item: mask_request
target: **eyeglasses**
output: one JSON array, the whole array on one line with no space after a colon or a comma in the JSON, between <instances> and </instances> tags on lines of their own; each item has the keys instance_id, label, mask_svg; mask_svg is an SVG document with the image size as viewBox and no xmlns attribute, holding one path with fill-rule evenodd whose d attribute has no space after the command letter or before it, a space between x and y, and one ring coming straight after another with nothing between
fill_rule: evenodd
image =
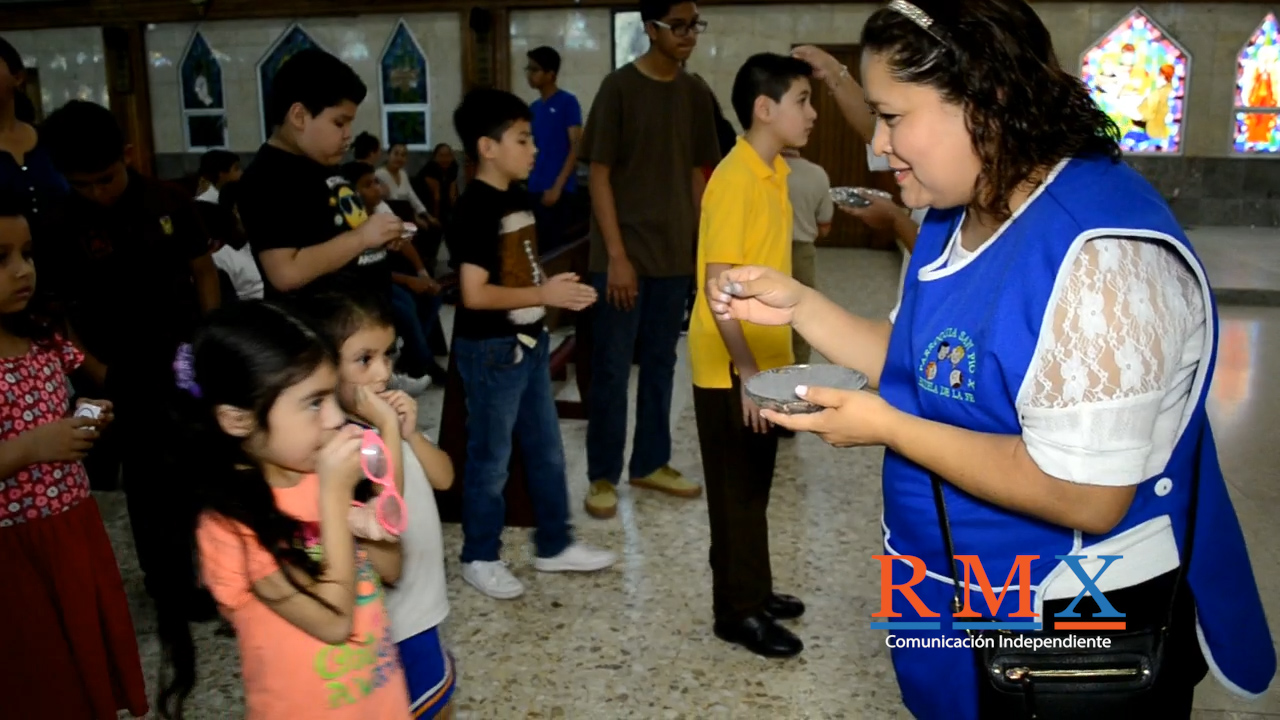
<instances>
[{"instance_id":1,"label":"eyeglasses","mask_svg":"<svg viewBox=\"0 0 1280 720\"><path fill-rule=\"evenodd\" d=\"M373 500L376 519L383 528L393 535L400 535L407 527L407 514L403 498L395 488L394 477L394 470L389 452L381 437L373 429L365 429L361 446L361 468L367 478L382 488ZM353 501L353 506L364 507L363 503Z\"/></svg>"},{"instance_id":2,"label":"eyeglasses","mask_svg":"<svg viewBox=\"0 0 1280 720\"><path fill-rule=\"evenodd\" d=\"M697 20L690 24L685 24L681 22L671 24L661 21L655 20L651 23L658 27L664 28L668 30L676 37L686 37L692 32L696 34L700 34L706 31L708 26L708 22L704 20Z\"/></svg>"}]
</instances>

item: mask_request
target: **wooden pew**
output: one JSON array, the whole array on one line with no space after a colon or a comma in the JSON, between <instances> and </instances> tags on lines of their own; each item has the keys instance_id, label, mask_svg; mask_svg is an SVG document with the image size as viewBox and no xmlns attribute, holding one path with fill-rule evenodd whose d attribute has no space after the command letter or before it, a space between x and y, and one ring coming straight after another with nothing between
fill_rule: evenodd
<instances>
[{"instance_id":1,"label":"wooden pew","mask_svg":"<svg viewBox=\"0 0 1280 720\"><path fill-rule=\"evenodd\" d=\"M460 522L466 461L467 432L466 427L467 414L464 388L454 360L451 355L443 402L439 445L451 458L455 471L455 482L449 490L435 493L440 517L443 522ZM547 318L548 327L554 329L566 323L574 323L576 332L551 351L551 370L553 382L567 380L567 363L574 362L577 385L581 398L585 399L590 377L590 312L574 313L550 309ZM507 526L532 527L536 525L522 457L518 443L514 443L505 493ZM548 276L570 271L577 272L586 280L589 244L585 237L554 250L541 258L541 263ZM569 419L586 419L585 404L580 401L556 401L559 417Z\"/></svg>"}]
</instances>

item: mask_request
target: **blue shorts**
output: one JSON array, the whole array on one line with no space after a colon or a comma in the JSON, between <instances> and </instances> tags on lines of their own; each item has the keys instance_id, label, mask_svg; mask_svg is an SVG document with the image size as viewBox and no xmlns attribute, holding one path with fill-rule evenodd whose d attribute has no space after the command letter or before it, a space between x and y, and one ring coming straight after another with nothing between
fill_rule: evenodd
<instances>
[{"instance_id":1,"label":"blue shorts","mask_svg":"<svg viewBox=\"0 0 1280 720\"><path fill-rule=\"evenodd\" d=\"M444 649L439 636L438 628L433 628L398 643L399 650L409 692L411 714L412 718L434 718L449 702L456 687L456 678L453 659Z\"/></svg>"}]
</instances>

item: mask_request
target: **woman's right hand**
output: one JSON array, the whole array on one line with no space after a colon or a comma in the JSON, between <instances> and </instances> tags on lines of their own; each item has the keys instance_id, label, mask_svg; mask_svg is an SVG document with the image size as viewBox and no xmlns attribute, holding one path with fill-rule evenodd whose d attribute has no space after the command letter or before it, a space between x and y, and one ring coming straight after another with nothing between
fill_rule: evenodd
<instances>
[{"instance_id":1,"label":"woman's right hand","mask_svg":"<svg viewBox=\"0 0 1280 720\"><path fill-rule=\"evenodd\" d=\"M792 49L792 56L805 61L813 68L815 78L831 84L838 79L843 69L842 64L826 51L811 45L803 45Z\"/></svg>"},{"instance_id":2,"label":"woman's right hand","mask_svg":"<svg viewBox=\"0 0 1280 720\"><path fill-rule=\"evenodd\" d=\"M706 290L708 301L713 314L719 319L735 319L759 325L774 326L788 325L792 323L795 311L809 289L789 276L770 268L759 266L738 266L725 271L715 278L709 279Z\"/></svg>"},{"instance_id":3,"label":"woman's right hand","mask_svg":"<svg viewBox=\"0 0 1280 720\"><path fill-rule=\"evenodd\" d=\"M361 449L363 430L355 425L347 425L339 430L331 440L322 447L318 455L317 472L322 486L339 490L349 495L359 481L363 479L363 473L360 466Z\"/></svg>"}]
</instances>

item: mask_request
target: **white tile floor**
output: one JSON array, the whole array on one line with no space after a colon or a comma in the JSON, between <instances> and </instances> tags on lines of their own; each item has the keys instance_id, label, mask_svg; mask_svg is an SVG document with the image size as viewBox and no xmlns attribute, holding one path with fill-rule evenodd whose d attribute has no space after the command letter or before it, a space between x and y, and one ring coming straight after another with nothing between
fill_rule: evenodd
<instances>
[{"instance_id":1,"label":"white tile floor","mask_svg":"<svg viewBox=\"0 0 1280 720\"><path fill-rule=\"evenodd\" d=\"M870 556L880 549L879 449L834 450L810 435L784 442L770 508L776 587L803 596L810 609L795 629L808 645L804 655L792 662L769 662L715 640L710 633L708 534L703 500L683 501L624 489L618 518L604 523L586 518L579 508L585 488L584 422L564 421L563 426L576 524L583 539L619 550L623 558L615 571L584 578L538 576L531 569L523 531L507 531L507 557L530 591L515 602L494 601L476 594L458 578L459 527L445 527L452 613L445 629L461 673L457 700L460 717L480 719L547 718L606 720L617 718L854 718L871 720L904 717L881 634L867 628L867 618L879 597ZM1275 632L1280 631L1280 493L1274 474L1280 460L1274 429L1280 422L1280 385L1270 374L1280 372L1280 308L1222 308L1221 348L1211 410L1220 451ZM890 253L823 249L820 255L818 284L846 306L866 315L885 314L894 302L898 264ZM200 685L188 706L188 719L234 720L242 714L235 643L204 626L197 632L202 660ZM101 500L132 598L148 674L154 678L159 654L129 537L122 499L109 492ZM1195 717L1210 720L1280 717L1280 689L1253 703L1240 702L1209 678L1197 688ZM674 464L691 472L699 468L686 351L682 342L673 413L677 439ZM1222 254L1251 269L1277 265L1275 250L1252 232L1226 236L1257 255ZM439 391L433 391L424 422L433 426L439 413ZM1204 245L1222 238L1208 234L1196 239Z\"/></svg>"}]
</instances>

